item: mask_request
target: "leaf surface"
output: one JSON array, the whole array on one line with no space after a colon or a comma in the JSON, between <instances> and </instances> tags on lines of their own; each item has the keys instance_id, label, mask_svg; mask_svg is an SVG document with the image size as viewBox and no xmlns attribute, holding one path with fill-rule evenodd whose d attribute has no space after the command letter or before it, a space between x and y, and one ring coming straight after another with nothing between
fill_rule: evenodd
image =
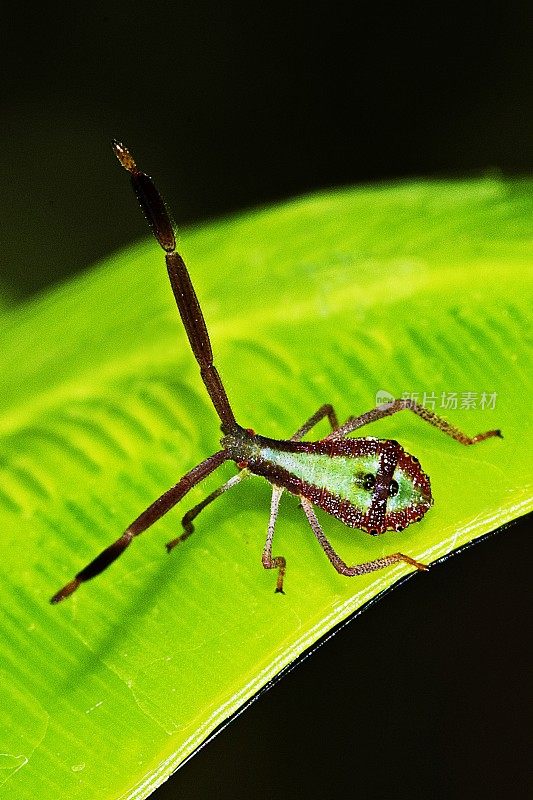
<instances>
[{"instance_id":1,"label":"leaf surface","mask_svg":"<svg viewBox=\"0 0 533 800\"><path fill-rule=\"evenodd\" d=\"M163 544L178 535L182 513L236 470L227 464L141 538L108 571L56 608L47 599L185 471L218 448L218 426L180 324L158 247L151 240L117 254L84 276L0 317L0 354L3 388L0 398L1 636L0 643L0 780L12 798L143 798L149 795L213 730L322 635L410 571L405 564L353 580L336 575L314 539L294 497L283 497L273 552L287 557L286 596L274 595L275 574L262 570L260 558L268 519L270 490L259 478L244 482L202 513L194 536L167 557ZM374 407L377 391L415 394L469 434L499 426L505 436L466 449L405 411L361 433L398 439L431 477L435 505L421 522L401 533L372 538L319 515L334 546L350 564L400 550L429 563L531 510L530 353L526 346L531 302L531 182L490 180L418 183L324 193L184 232L181 243L210 329L216 360L239 421L269 436L288 437L324 402L333 402L341 419Z\"/></svg>"}]
</instances>

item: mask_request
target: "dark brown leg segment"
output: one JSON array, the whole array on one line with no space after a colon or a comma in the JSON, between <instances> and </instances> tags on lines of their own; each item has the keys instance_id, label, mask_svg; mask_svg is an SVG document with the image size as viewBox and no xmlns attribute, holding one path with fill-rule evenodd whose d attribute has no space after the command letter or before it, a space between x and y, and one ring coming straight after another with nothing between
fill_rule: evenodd
<instances>
[{"instance_id":1,"label":"dark brown leg segment","mask_svg":"<svg viewBox=\"0 0 533 800\"><path fill-rule=\"evenodd\" d=\"M166 546L169 552L177 545L186 540L194 531L193 521L200 513L205 508L222 494L239 483L250 474L248 470L244 469L213 492L185 514L182 520L184 531L181 535L170 541ZM325 417L328 417L333 430L338 427L338 422L337 417L333 408L330 404L325 404L319 408L317 412L291 437L291 441L298 441Z\"/></svg>"},{"instance_id":2,"label":"dark brown leg segment","mask_svg":"<svg viewBox=\"0 0 533 800\"><path fill-rule=\"evenodd\" d=\"M472 437L467 435L430 410L408 399L396 399L389 404L377 407L357 417L351 417L341 426L325 438L340 438L368 424L403 410L409 410L416 414L422 419L440 430L447 435L464 445L472 445L491 437L502 437L500 429L492 430L477 434Z\"/></svg>"},{"instance_id":3,"label":"dark brown leg segment","mask_svg":"<svg viewBox=\"0 0 533 800\"><path fill-rule=\"evenodd\" d=\"M316 537L336 571L342 575L350 577L370 573L384 568L398 562L405 562L415 567L419 570L427 571L429 567L402 553L396 553L357 565L349 566L343 561L333 548L326 537L315 514L312 506L306 498L301 497L301 504L313 531Z\"/></svg>"},{"instance_id":4,"label":"dark brown leg segment","mask_svg":"<svg viewBox=\"0 0 533 800\"><path fill-rule=\"evenodd\" d=\"M292 441L299 441L319 422L327 416L333 431L335 431L339 426L337 416L331 404L325 404L319 408L316 413L307 420L290 439Z\"/></svg>"},{"instance_id":5,"label":"dark brown leg segment","mask_svg":"<svg viewBox=\"0 0 533 800\"><path fill-rule=\"evenodd\" d=\"M146 218L158 243L165 252L168 274L177 305L194 355L200 368L201 376L221 421L224 432L235 430L236 421L220 377L213 363L213 354L206 325L200 305L185 264L181 256L176 250L176 242L172 223L164 202L152 179L146 174L139 170L132 155L122 143L113 141L114 152L122 166L130 173L132 186Z\"/></svg>"},{"instance_id":6,"label":"dark brown leg segment","mask_svg":"<svg viewBox=\"0 0 533 800\"><path fill-rule=\"evenodd\" d=\"M63 600L75 591L80 584L98 575L121 555L135 537L143 532L170 510L174 505L178 503L189 490L206 477L228 458L227 451L219 451L202 462L191 470L174 486L168 490L145 510L126 530L117 540L103 551L75 576L75 578L52 597L51 602L55 604Z\"/></svg>"}]
</instances>

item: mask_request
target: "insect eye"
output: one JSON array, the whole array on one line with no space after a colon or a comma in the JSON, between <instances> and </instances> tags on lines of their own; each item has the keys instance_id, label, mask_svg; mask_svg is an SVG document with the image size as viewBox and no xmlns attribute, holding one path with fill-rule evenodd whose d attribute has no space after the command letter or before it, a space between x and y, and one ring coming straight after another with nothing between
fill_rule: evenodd
<instances>
[{"instance_id":1,"label":"insect eye","mask_svg":"<svg viewBox=\"0 0 533 800\"><path fill-rule=\"evenodd\" d=\"M389 489L389 497L393 497L397 495L399 490L399 486L396 480L393 479L390 484Z\"/></svg>"},{"instance_id":2,"label":"insect eye","mask_svg":"<svg viewBox=\"0 0 533 800\"><path fill-rule=\"evenodd\" d=\"M369 491L373 489L375 484L375 477L374 475L369 473L370 474L366 474L363 478L363 487L364 489Z\"/></svg>"}]
</instances>

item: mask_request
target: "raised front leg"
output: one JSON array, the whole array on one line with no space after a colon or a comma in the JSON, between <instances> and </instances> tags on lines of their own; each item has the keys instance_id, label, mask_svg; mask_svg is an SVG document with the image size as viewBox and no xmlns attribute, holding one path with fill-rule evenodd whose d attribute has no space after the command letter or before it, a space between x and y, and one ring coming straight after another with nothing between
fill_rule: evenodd
<instances>
[{"instance_id":1,"label":"raised front leg","mask_svg":"<svg viewBox=\"0 0 533 800\"><path fill-rule=\"evenodd\" d=\"M350 577L370 573L384 568L398 562L405 562L415 567L419 570L424 571L428 571L428 566L402 553L396 553L356 565L348 566L340 557L333 548L326 537L310 502L306 498L301 497L301 505L306 515L314 534L319 542L331 563L338 573Z\"/></svg>"},{"instance_id":2,"label":"raised front leg","mask_svg":"<svg viewBox=\"0 0 533 800\"><path fill-rule=\"evenodd\" d=\"M388 404L379 406L357 417L351 417L341 426L326 437L327 439L342 438L353 431L378 420L404 410L410 410L422 419L440 430L447 435L464 445L472 445L491 437L498 437L503 438L500 429L483 432L470 437L438 415L426 408L409 399L397 399Z\"/></svg>"}]
</instances>

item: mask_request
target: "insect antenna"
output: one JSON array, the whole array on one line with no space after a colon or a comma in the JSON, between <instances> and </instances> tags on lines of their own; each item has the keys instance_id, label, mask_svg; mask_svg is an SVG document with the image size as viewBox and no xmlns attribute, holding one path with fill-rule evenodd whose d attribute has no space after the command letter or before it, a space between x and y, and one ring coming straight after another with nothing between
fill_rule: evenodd
<instances>
[{"instance_id":1,"label":"insect antenna","mask_svg":"<svg viewBox=\"0 0 533 800\"><path fill-rule=\"evenodd\" d=\"M171 285L182 321L195 357L200 367L200 374L215 408L220 418L222 431L227 434L238 427L225 390L217 370L213 363L213 353L203 314L186 266L181 256L176 250L176 241L173 227L163 199L150 177L138 169L133 157L124 145L114 139L113 144L114 152L122 166L130 173L133 189L155 237L165 254L167 269Z\"/></svg>"}]
</instances>

